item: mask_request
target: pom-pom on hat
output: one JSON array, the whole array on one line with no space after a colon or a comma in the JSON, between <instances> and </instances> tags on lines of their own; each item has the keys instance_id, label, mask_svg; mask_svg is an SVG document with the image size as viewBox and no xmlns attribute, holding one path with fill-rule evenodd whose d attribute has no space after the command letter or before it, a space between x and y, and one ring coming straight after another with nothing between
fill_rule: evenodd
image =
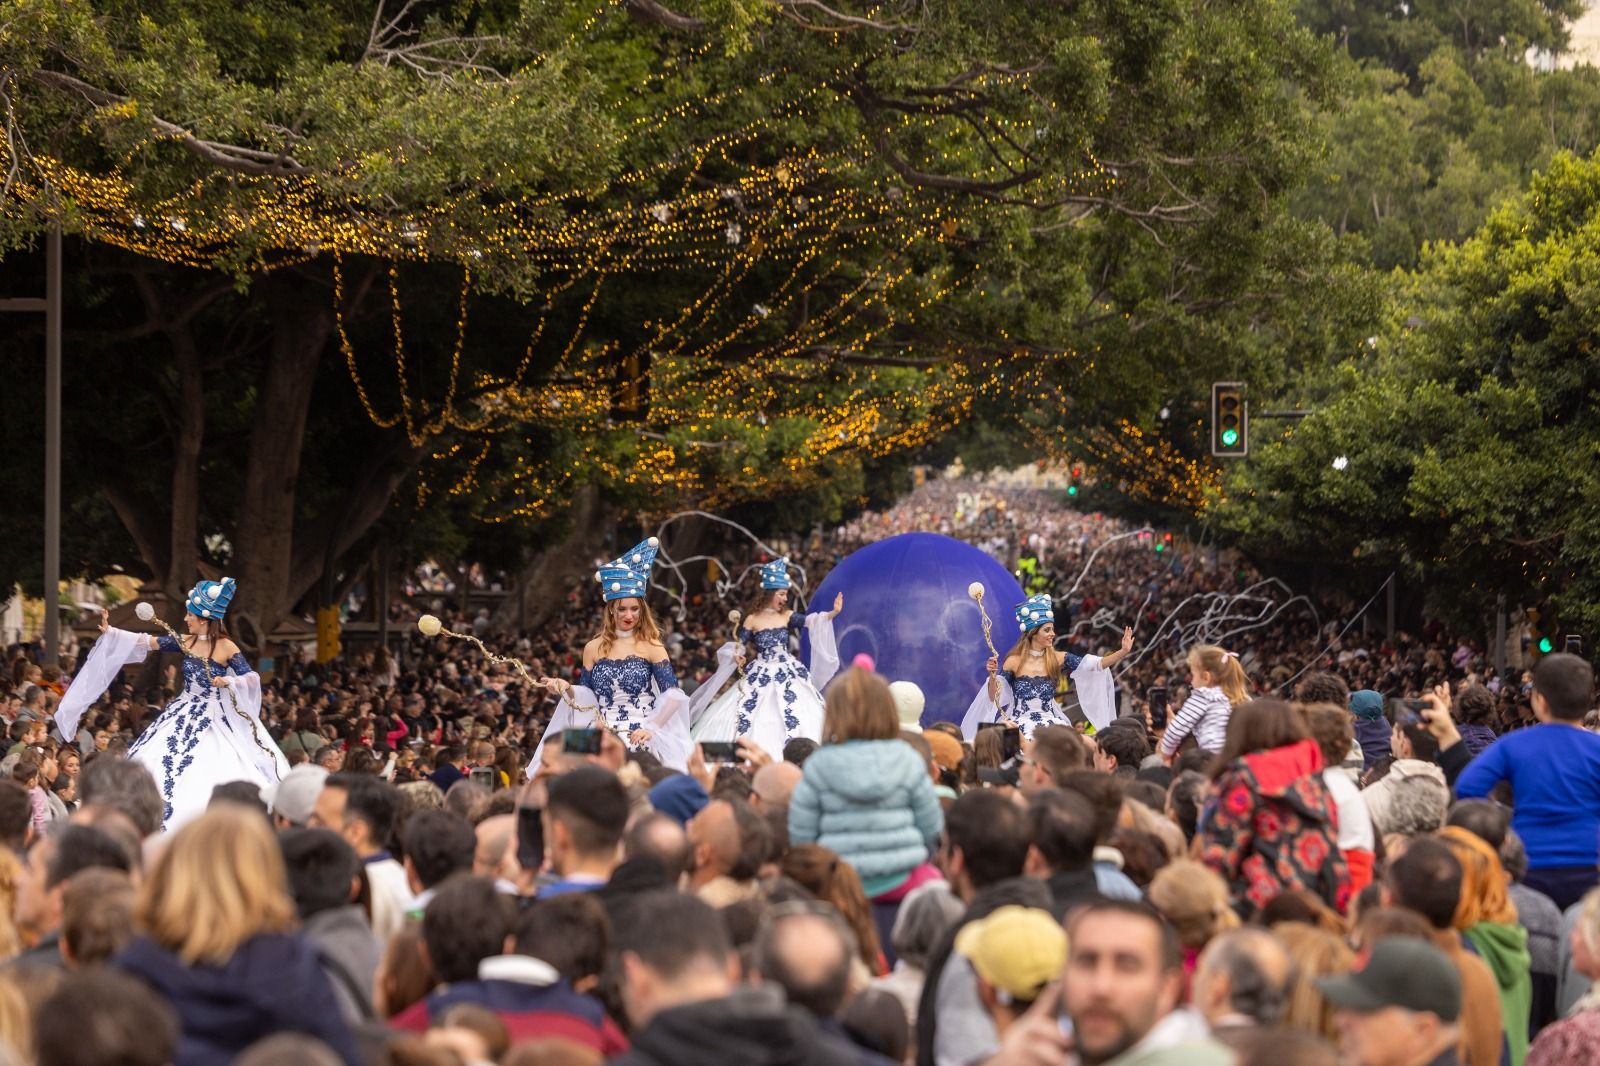
<instances>
[{"instance_id":1,"label":"pom-pom on hat","mask_svg":"<svg viewBox=\"0 0 1600 1066\"><path fill-rule=\"evenodd\" d=\"M760 567L761 583L761 588L765 590L779 590L792 588L792 583L789 577L786 558L778 558Z\"/></svg>"},{"instance_id":2,"label":"pom-pom on hat","mask_svg":"<svg viewBox=\"0 0 1600 1066\"><path fill-rule=\"evenodd\" d=\"M655 560L659 546L658 538L651 537L643 541L615 560L603 565L596 574L596 578L602 584L603 597L606 602L627 598L645 598L649 574Z\"/></svg>"},{"instance_id":3,"label":"pom-pom on hat","mask_svg":"<svg viewBox=\"0 0 1600 1066\"><path fill-rule=\"evenodd\" d=\"M1027 633L1054 621L1054 607L1050 596L1046 594L1036 594L1014 608L1015 617L1023 632Z\"/></svg>"},{"instance_id":4,"label":"pom-pom on hat","mask_svg":"<svg viewBox=\"0 0 1600 1066\"><path fill-rule=\"evenodd\" d=\"M190 613L207 620L219 620L223 619L236 590L236 582L230 577L223 577L217 582L201 580L190 592L186 600L186 609Z\"/></svg>"}]
</instances>

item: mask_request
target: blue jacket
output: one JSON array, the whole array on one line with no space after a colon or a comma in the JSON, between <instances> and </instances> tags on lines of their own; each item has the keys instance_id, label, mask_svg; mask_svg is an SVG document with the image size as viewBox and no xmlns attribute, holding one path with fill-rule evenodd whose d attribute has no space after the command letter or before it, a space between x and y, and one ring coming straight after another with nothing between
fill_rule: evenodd
<instances>
[{"instance_id":1,"label":"blue jacket","mask_svg":"<svg viewBox=\"0 0 1600 1066\"><path fill-rule=\"evenodd\" d=\"M180 1033L173 1066L225 1066L254 1042L278 1032L299 1032L324 1041L348 1066L359 1066L361 1059L315 949L302 937L292 934L259 934L242 944L225 963L188 965L177 954L145 937L135 938L113 962L116 967L143 981L169 1002L179 1017Z\"/></svg>"},{"instance_id":2,"label":"blue jacket","mask_svg":"<svg viewBox=\"0 0 1600 1066\"><path fill-rule=\"evenodd\" d=\"M821 747L805 761L803 777L792 795L789 811L789 834L792 844L817 843L832 850L855 868L869 897L892 890L928 858L929 850L943 829L943 814L922 756L903 740L852 740Z\"/></svg>"}]
</instances>

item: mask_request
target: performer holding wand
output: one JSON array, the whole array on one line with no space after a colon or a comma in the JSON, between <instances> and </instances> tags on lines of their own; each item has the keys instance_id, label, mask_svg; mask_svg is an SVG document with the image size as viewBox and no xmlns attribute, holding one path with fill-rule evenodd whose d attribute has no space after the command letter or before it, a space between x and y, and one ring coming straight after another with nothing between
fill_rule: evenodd
<instances>
[{"instance_id":1,"label":"performer holding wand","mask_svg":"<svg viewBox=\"0 0 1600 1066\"><path fill-rule=\"evenodd\" d=\"M1028 739L1041 725L1071 725L1070 719L1055 698L1063 672L1072 677L1083 713L1095 729L1105 728L1116 716L1114 680L1109 670L1133 649L1132 627L1125 627L1120 649L1103 656L1080 656L1055 650L1054 606L1049 594L1036 594L1015 607L1015 614L1023 635L1002 661L990 644L991 655L987 662L988 682L968 710L962 724L963 735L973 740L979 723L1013 719Z\"/></svg>"}]
</instances>

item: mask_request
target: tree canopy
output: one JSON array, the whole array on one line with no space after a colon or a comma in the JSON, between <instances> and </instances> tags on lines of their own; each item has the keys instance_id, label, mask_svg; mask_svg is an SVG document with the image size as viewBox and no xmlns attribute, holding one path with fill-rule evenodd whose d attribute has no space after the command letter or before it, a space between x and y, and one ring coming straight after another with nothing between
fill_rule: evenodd
<instances>
[{"instance_id":1,"label":"tree canopy","mask_svg":"<svg viewBox=\"0 0 1600 1066\"><path fill-rule=\"evenodd\" d=\"M1109 457L1177 390L1223 369L1281 378L1281 349L1349 331L1338 293L1358 284L1335 237L1284 209L1313 156L1308 106L1330 99L1330 54L1280 1L1099 0L1074 6L968 0L932 7L904 0L861 8L812 0L601 0L593 6L456 0L231 5L210 0L0 0L0 246L22 249L49 223L75 235L72 356L85 381L68 411L84 428L67 476L87 522L117 514L144 566L175 590L205 558L239 576L241 616L267 630L386 522L402 536L419 508L457 504L471 539L537 541L588 484L631 508L814 495L827 512L858 498L875 466L979 422L1015 426L1019 449L1099 434ZM27 511L13 518L9 576L28 576ZM0 266L9 285L32 277L35 261L14 252ZM107 546L99 534L73 539L82 564ZM1180 479L1189 493L1208 475L1191 464ZM21 397L12 404L19 428L35 417Z\"/></svg>"}]
</instances>

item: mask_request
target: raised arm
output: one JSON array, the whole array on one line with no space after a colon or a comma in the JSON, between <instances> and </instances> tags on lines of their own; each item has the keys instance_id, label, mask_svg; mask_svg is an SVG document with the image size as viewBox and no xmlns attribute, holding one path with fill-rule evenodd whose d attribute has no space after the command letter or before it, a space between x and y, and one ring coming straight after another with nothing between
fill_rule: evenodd
<instances>
[{"instance_id":1,"label":"raised arm","mask_svg":"<svg viewBox=\"0 0 1600 1066\"><path fill-rule=\"evenodd\" d=\"M1131 652L1133 645L1133 631L1131 627L1125 627L1124 629L1120 648L1116 651L1100 657L1101 668L1111 669Z\"/></svg>"}]
</instances>

